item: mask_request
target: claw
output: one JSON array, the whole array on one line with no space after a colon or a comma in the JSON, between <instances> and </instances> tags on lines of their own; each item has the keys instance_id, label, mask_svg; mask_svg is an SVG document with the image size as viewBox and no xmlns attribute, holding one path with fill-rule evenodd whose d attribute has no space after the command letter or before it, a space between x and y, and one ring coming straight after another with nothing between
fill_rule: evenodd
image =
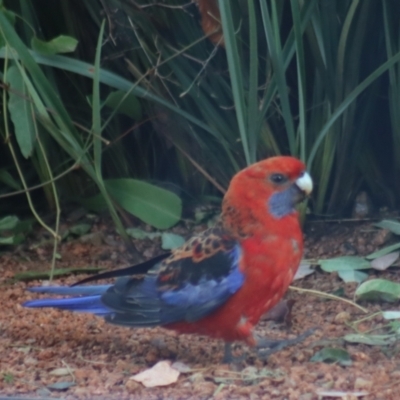
<instances>
[{"instance_id":1,"label":"claw","mask_svg":"<svg viewBox=\"0 0 400 400\"><path fill-rule=\"evenodd\" d=\"M258 339L256 347L258 348L257 355L260 359L267 359L270 355L279 351L286 347L291 346L297 344L301 342L314 333L318 328L311 328L302 334L293 339L283 340L270 340L263 338ZM265 350L260 350L264 348L268 348Z\"/></svg>"},{"instance_id":2,"label":"claw","mask_svg":"<svg viewBox=\"0 0 400 400\"><path fill-rule=\"evenodd\" d=\"M264 338L257 338L257 342L256 346L258 359L265 360L271 355L289 346L295 345L301 342L314 333L318 328L311 328L302 334L293 339L283 340L271 340ZM241 362L246 359L247 353L245 352L240 356L233 356L232 351L232 342L225 342L224 347L224 352L223 363L229 364L232 363L236 364Z\"/></svg>"},{"instance_id":3,"label":"claw","mask_svg":"<svg viewBox=\"0 0 400 400\"><path fill-rule=\"evenodd\" d=\"M224 347L224 354L223 361L221 361L225 364L232 364L230 363L236 364L241 362L245 360L247 355L248 354L244 353L240 356L233 356L232 351L232 343L230 342L225 342Z\"/></svg>"}]
</instances>

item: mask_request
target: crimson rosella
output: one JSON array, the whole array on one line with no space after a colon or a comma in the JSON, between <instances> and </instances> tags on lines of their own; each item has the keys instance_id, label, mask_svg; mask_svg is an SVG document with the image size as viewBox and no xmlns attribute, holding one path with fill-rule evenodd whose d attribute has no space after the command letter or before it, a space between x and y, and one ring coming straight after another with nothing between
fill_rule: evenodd
<instances>
[{"instance_id":1,"label":"crimson rosella","mask_svg":"<svg viewBox=\"0 0 400 400\"><path fill-rule=\"evenodd\" d=\"M252 346L271 346L275 343L259 339L252 332L262 315L275 306L285 293L292 280L301 260L303 249L302 234L295 206L312 191L312 181L302 162L292 157L278 156L258 162L237 173L233 178L223 200L221 217L214 227L192 237L181 247L139 265L90 277L77 284L104 278L120 276L113 284L65 287L36 287L29 289L34 292L71 296L59 299L49 298L25 302L25 307L53 307L65 310L90 313L104 317L107 322L132 327L143 327L160 326L182 333L193 333L222 339L228 344L224 352L227 359L230 355L230 342L243 341Z\"/></svg>"}]
</instances>

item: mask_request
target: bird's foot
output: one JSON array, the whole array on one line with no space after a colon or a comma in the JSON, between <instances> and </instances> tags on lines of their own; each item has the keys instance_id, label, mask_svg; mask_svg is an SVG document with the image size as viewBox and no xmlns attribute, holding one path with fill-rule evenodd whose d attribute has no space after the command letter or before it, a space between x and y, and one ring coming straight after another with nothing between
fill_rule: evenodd
<instances>
[{"instance_id":1,"label":"bird's foot","mask_svg":"<svg viewBox=\"0 0 400 400\"><path fill-rule=\"evenodd\" d=\"M245 360L247 355L244 351L243 354L239 356L233 356L232 351L232 343L230 342L225 342L224 347L224 354L223 361L221 361L225 364L229 364L234 363L232 364L237 364Z\"/></svg>"},{"instance_id":2,"label":"bird's foot","mask_svg":"<svg viewBox=\"0 0 400 400\"><path fill-rule=\"evenodd\" d=\"M261 359L265 360L272 354L281 350L286 347L294 345L300 343L315 332L317 328L313 328L308 330L302 334L293 339L281 340L271 340L264 338L258 338L256 346L257 350L257 356Z\"/></svg>"}]
</instances>

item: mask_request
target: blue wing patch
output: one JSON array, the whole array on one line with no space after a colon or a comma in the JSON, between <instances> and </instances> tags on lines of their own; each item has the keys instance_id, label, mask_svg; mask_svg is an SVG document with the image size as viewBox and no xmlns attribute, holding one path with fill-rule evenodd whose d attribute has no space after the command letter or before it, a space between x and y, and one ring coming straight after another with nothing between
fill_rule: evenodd
<instances>
[{"instance_id":1,"label":"blue wing patch","mask_svg":"<svg viewBox=\"0 0 400 400\"><path fill-rule=\"evenodd\" d=\"M26 307L51 307L78 312L88 312L104 317L108 322L127 326L140 327L171 324L177 322L194 322L210 314L227 301L243 285L244 275L239 268L242 252L239 244L226 233L221 226L217 225L200 235L194 237L181 248L173 252L170 256L164 255L144 263L138 268L131 267L118 271L108 272L99 277L121 276L123 272L132 271L132 275L118 278L114 285L100 285L65 287L40 287L30 289L35 292L68 296L61 299L42 299L25 302ZM95 280L91 278L83 281Z\"/></svg>"},{"instance_id":2,"label":"blue wing patch","mask_svg":"<svg viewBox=\"0 0 400 400\"><path fill-rule=\"evenodd\" d=\"M144 326L165 325L177 322L194 322L210 314L227 301L244 283L244 274L238 269L241 257L241 249L238 243L231 244L229 249L223 246L216 249L215 253L196 262L193 257L173 258L152 268L142 281L137 281L127 278L122 278L102 296L102 300L106 306L116 312L106 319L112 323L131 326Z\"/></svg>"},{"instance_id":3,"label":"blue wing patch","mask_svg":"<svg viewBox=\"0 0 400 400\"><path fill-rule=\"evenodd\" d=\"M206 277L201 278L197 284L187 283L180 288L175 290L170 290L161 294L161 300L168 306L173 306L173 311L167 306L161 313L161 320L170 320L173 314L181 315L180 320L184 320L188 322L194 322L209 314L222 304L238 290L242 285L244 281L244 275L239 270L238 266L241 254L239 245L236 245L233 250L229 253L228 258L231 262L231 266L229 274L220 279L212 278L207 279Z\"/></svg>"}]
</instances>

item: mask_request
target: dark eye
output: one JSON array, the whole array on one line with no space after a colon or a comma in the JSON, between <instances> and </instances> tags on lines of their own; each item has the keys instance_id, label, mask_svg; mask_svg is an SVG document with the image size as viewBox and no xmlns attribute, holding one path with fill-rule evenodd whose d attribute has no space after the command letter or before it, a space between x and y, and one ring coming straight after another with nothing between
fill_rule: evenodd
<instances>
[{"instance_id":1,"label":"dark eye","mask_svg":"<svg viewBox=\"0 0 400 400\"><path fill-rule=\"evenodd\" d=\"M282 184L286 182L287 182L288 178L284 175L279 173L275 173L270 176L270 179L273 183L278 184Z\"/></svg>"}]
</instances>

